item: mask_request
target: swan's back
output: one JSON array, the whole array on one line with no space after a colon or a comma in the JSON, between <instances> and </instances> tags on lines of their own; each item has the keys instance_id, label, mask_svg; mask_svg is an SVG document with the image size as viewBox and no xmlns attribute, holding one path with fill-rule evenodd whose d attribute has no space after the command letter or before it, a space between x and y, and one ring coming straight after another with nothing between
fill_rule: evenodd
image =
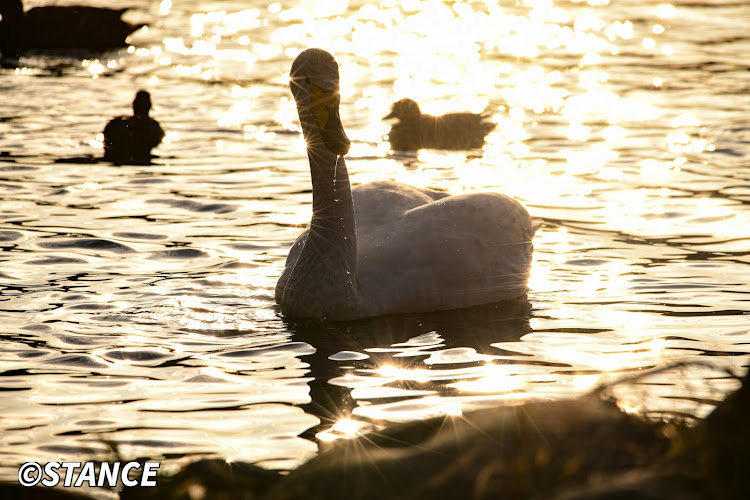
<instances>
[{"instance_id":1,"label":"swan's back","mask_svg":"<svg viewBox=\"0 0 750 500\"><path fill-rule=\"evenodd\" d=\"M448 193L422 188L415 187L390 181L376 181L357 186L351 191L354 199L356 225L360 228L374 228L386 224L403 215L406 211L449 196ZM367 238L368 235L358 231L357 236L359 241L360 236Z\"/></svg>"},{"instance_id":2,"label":"swan's back","mask_svg":"<svg viewBox=\"0 0 750 500\"><path fill-rule=\"evenodd\" d=\"M363 306L372 315L401 312L451 309L515 298L525 293L533 247L532 240L536 228L527 212L517 201L499 193L479 193L451 196L436 192L422 191L395 183L379 183L353 189L358 249L357 256L357 278Z\"/></svg>"}]
</instances>

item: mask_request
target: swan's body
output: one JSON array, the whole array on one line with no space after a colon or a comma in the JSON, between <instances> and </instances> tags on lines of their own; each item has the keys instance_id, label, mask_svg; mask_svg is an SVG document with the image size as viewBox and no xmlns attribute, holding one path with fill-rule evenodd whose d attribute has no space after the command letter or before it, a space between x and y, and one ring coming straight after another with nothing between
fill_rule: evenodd
<instances>
[{"instance_id":1,"label":"swan's body","mask_svg":"<svg viewBox=\"0 0 750 500\"><path fill-rule=\"evenodd\" d=\"M285 268L276 286L276 299L285 315L343 320L389 314L454 309L515 298L525 293L532 251L532 239L536 228L527 212L517 201L497 193L483 193L454 196L393 182L373 182L351 189L343 156L350 146L338 117L338 65L329 53L311 48L299 55L292 68L291 82L308 148L313 186L313 214L310 227L296 241L289 253Z\"/></svg>"},{"instance_id":2,"label":"swan's body","mask_svg":"<svg viewBox=\"0 0 750 500\"><path fill-rule=\"evenodd\" d=\"M133 116L122 116L114 118L106 125L103 132L104 138L104 160L119 164L149 164L152 157L151 150L161 142L165 134L158 122L149 116L151 105L150 93L142 90L137 93L133 103Z\"/></svg>"},{"instance_id":3,"label":"swan's body","mask_svg":"<svg viewBox=\"0 0 750 500\"><path fill-rule=\"evenodd\" d=\"M144 25L130 24L122 20L120 16L128 9L113 9L75 5L61 6L48 6L36 7L24 12L22 0L0 0L0 14L3 18L0 22L0 48L5 53L16 53L28 50L72 49L102 50L125 46L127 36Z\"/></svg>"},{"instance_id":4,"label":"swan's body","mask_svg":"<svg viewBox=\"0 0 750 500\"><path fill-rule=\"evenodd\" d=\"M486 120L487 116L483 114L463 113L450 113L439 116L434 116L421 113L419 105L411 99L402 99L394 103L391 113L383 119L398 119L399 121L391 127L388 137L392 149L398 151L415 151L423 148L457 150L481 148L484 144L486 135L495 128L495 124Z\"/></svg>"}]
</instances>

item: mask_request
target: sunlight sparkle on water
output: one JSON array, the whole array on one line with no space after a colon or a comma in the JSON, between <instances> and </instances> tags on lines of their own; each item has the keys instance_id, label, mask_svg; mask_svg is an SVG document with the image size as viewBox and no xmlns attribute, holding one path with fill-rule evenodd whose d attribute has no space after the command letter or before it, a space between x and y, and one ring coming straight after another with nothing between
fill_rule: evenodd
<instances>
[{"instance_id":1,"label":"sunlight sparkle on water","mask_svg":"<svg viewBox=\"0 0 750 500\"><path fill-rule=\"evenodd\" d=\"M285 96L280 99L279 106L273 119L280 124L283 128L287 130L301 132L301 129L297 115L296 103L291 99Z\"/></svg>"},{"instance_id":2,"label":"sunlight sparkle on water","mask_svg":"<svg viewBox=\"0 0 750 500\"><path fill-rule=\"evenodd\" d=\"M159 13L160 15L165 16L169 14L172 6L172 0L162 0L159 5Z\"/></svg>"},{"instance_id":3,"label":"sunlight sparkle on water","mask_svg":"<svg viewBox=\"0 0 750 500\"><path fill-rule=\"evenodd\" d=\"M226 374L223 370L217 367L211 366L208 366L201 368L201 373L209 377L219 379L223 378Z\"/></svg>"},{"instance_id":4,"label":"sunlight sparkle on water","mask_svg":"<svg viewBox=\"0 0 750 500\"><path fill-rule=\"evenodd\" d=\"M198 37L203 34L207 24L212 26L211 30L213 34L224 35L235 34L240 31L260 27L260 22L258 18L260 12L259 9L249 9L228 14L225 10L213 12L195 14L190 18L191 30L191 36Z\"/></svg>"},{"instance_id":5,"label":"sunlight sparkle on water","mask_svg":"<svg viewBox=\"0 0 750 500\"><path fill-rule=\"evenodd\" d=\"M472 380L463 380L449 385L463 392L496 393L501 393L517 391L523 389L524 384L521 378L511 376L519 373L510 365L497 365L493 363L487 363L481 369L482 377Z\"/></svg>"},{"instance_id":6,"label":"sunlight sparkle on water","mask_svg":"<svg viewBox=\"0 0 750 500\"><path fill-rule=\"evenodd\" d=\"M316 438L324 442L331 442L340 439L350 439L362 434L372 427L364 422L346 418L342 418L337 421L330 429L317 433Z\"/></svg>"},{"instance_id":7,"label":"sunlight sparkle on water","mask_svg":"<svg viewBox=\"0 0 750 500\"><path fill-rule=\"evenodd\" d=\"M252 331L256 325L255 321L251 318L234 312L230 310L214 310L206 309L205 302L198 297L193 297L186 295L181 298L173 301L174 310L164 314L170 314L173 320L178 322L184 327L191 330L241 330Z\"/></svg>"},{"instance_id":8,"label":"sunlight sparkle on water","mask_svg":"<svg viewBox=\"0 0 750 500\"><path fill-rule=\"evenodd\" d=\"M671 18L675 16L676 10L674 6L670 4L661 4L656 7L656 13L658 17L663 18Z\"/></svg>"},{"instance_id":9,"label":"sunlight sparkle on water","mask_svg":"<svg viewBox=\"0 0 750 500\"><path fill-rule=\"evenodd\" d=\"M339 432L350 435L352 435L358 432L360 426L359 423L350 419L341 419L334 424L332 428L334 431Z\"/></svg>"},{"instance_id":10,"label":"sunlight sparkle on water","mask_svg":"<svg viewBox=\"0 0 750 500\"><path fill-rule=\"evenodd\" d=\"M82 184L68 186L66 189L70 192L87 191L91 191L98 190L102 189L102 185L97 182L86 182Z\"/></svg>"},{"instance_id":11,"label":"sunlight sparkle on water","mask_svg":"<svg viewBox=\"0 0 750 500\"><path fill-rule=\"evenodd\" d=\"M673 128L684 127L697 127L701 125L701 121L694 116L694 115L687 113L686 114L682 114L671 120L670 124Z\"/></svg>"},{"instance_id":12,"label":"sunlight sparkle on water","mask_svg":"<svg viewBox=\"0 0 750 500\"><path fill-rule=\"evenodd\" d=\"M598 134L589 123L605 120L612 126L625 121L653 119L661 112L645 102L624 100L604 86L610 75L600 67L603 54L609 53L613 42L633 38L633 23L628 20L607 21L593 13L579 13L574 17L548 0L529 2L532 9L528 17L511 14L492 4L446 4L440 1L362 6L355 12L346 1L324 2L306 0L286 9L279 3L270 4L268 11L287 23L270 33L272 52L257 43L251 52L262 59L279 56L284 45L287 57L294 57L315 39L315 45L338 54L367 54L367 65L345 56L339 58L343 102L354 100L359 117L367 119L365 125L350 132L355 144L352 155L384 155L388 150L367 145L387 134L387 126L380 118L387 113L392 102L402 97L417 98L424 113L439 114L455 111L490 112L498 126L488 138L486 153L524 158L529 150L525 142L531 135L527 129L530 114L561 113L570 123L568 139L586 143L599 137L620 145L626 136L621 127ZM501 55L532 58L541 51L553 49L576 54L585 70L578 72L579 86L589 92L571 96L565 82L569 78L564 70L544 70L541 66L515 64L482 57L482 50L499 51ZM298 130L295 104L289 99L280 102L274 119L288 130ZM194 34L205 32L209 22L226 25L229 14L222 11L193 16ZM503 81L500 92L509 109L488 99L499 80ZM613 159L599 150L586 158L599 158L596 169ZM253 25L258 14L252 10L239 24ZM601 174L611 180L622 179L614 171ZM237 60L243 58L223 48L224 55ZM355 92L355 88L368 79L372 85ZM586 165L573 165L576 170L591 170L591 162ZM242 121L240 117L223 121L227 126ZM430 182L416 184L430 187Z\"/></svg>"},{"instance_id":13,"label":"sunlight sparkle on water","mask_svg":"<svg viewBox=\"0 0 750 500\"><path fill-rule=\"evenodd\" d=\"M379 375L386 378L400 380L404 381L409 380L420 382L427 382L430 378L431 370L425 369L406 369L397 367L393 365L387 365L377 369Z\"/></svg>"},{"instance_id":14,"label":"sunlight sparkle on water","mask_svg":"<svg viewBox=\"0 0 750 500\"><path fill-rule=\"evenodd\" d=\"M91 60L85 59L82 62L82 66L87 69L94 79L98 78L102 74L105 72L106 68L98 59Z\"/></svg>"},{"instance_id":15,"label":"sunlight sparkle on water","mask_svg":"<svg viewBox=\"0 0 750 500\"><path fill-rule=\"evenodd\" d=\"M245 100L240 101L235 101L231 109L222 115L216 123L221 127L230 127L234 128L248 121L252 120L254 111L252 102Z\"/></svg>"}]
</instances>

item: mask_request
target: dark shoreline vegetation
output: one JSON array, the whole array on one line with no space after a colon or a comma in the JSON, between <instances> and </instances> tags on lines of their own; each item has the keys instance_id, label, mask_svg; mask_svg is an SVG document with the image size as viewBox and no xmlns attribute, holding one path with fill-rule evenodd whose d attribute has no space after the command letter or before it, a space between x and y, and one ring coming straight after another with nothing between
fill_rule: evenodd
<instances>
[{"instance_id":1,"label":"dark shoreline vegetation","mask_svg":"<svg viewBox=\"0 0 750 500\"><path fill-rule=\"evenodd\" d=\"M691 426L682 421L656 422L621 411L615 403L603 397L604 387L577 399L498 407L395 425L385 429L326 445L319 455L286 476L249 464L212 459L194 461L173 477L158 477L156 488L124 488L120 493L120 500L210 500L351 499L431 499L435 498L596 500L677 498L685 500L746 498L746 466L750 461L750 428L746 421L750 411L750 384L746 373L738 390L722 401L708 417ZM66 500L91 498L67 490L0 484L1 498Z\"/></svg>"}]
</instances>

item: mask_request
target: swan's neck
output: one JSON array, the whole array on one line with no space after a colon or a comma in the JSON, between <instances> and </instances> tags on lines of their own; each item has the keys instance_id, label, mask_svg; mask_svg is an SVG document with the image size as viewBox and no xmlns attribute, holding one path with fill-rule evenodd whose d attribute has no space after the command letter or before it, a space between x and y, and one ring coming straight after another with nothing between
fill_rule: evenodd
<instances>
[{"instance_id":1,"label":"swan's neck","mask_svg":"<svg viewBox=\"0 0 750 500\"><path fill-rule=\"evenodd\" d=\"M344 319L355 314L357 309L356 274L356 258L357 248L353 202L348 174L344 159L331 152L318 141L310 141L317 146L308 148L313 190L313 213L308 234L298 260L291 274L283 295L282 309L295 310L298 315L336 319Z\"/></svg>"}]
</instances>

